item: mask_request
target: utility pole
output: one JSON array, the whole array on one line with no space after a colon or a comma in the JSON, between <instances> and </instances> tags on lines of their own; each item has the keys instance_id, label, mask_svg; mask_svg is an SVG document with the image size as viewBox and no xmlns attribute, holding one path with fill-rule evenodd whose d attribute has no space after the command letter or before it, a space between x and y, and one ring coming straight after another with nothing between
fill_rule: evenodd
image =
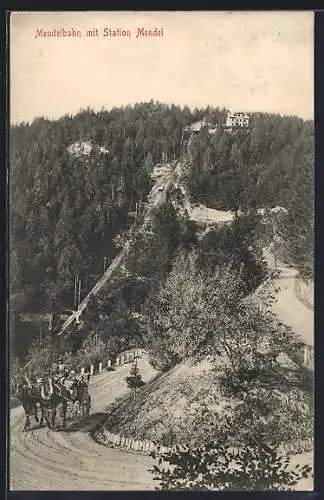
<instances>
[{"instance_id":1,"label":"utility pole","mask_svg":"<svg viewBox=\"0 0 324 500\"><path fill-rule=\"evenodd\" d=\"M182 130L181 140L180 149L182 149L183 145L183 139L184 131L184 127Z\"/></svg>"},{"instance_id":2,"label":"utility pole","mask_svg":"<svg viewBox=\"0 0 324 500\"><path fill-rule=\"evenodd\" d=\"M162 163L164 166L167 162L167 154L168 153L164 152L162 154Z\"/></svg>"},{"instance_id":3,"label":"utility pole","mask_svg":"<svg viewBox=\"0 0 324 500\"><path fill-rule=\"evenodd\" d=\"M78 279L78 274L75 274L74 285L74 307L78 306L77 305L77 293L78 281L79 277Z\"/></svg>"},{"instance_id":4,"label":"utility pole","mask_svg":"<svg viewBox=\"0 0 324 500\"><path fill-rule=\"evenodd\" d=\"M50 313L49 316L49 322L48 329L50 333L52 329L53 317L53 313Z\"/></svg>"},{"instance_id":5,"label":"utility pole","mask_svg":"<svg viewBox=\"0 0 324 500\"><path fill-rule=\"evenodd\" d=\"M78 307L81 301L81 280L79 280L79 285L78 300Z\"/></svg>"}]
</instances>

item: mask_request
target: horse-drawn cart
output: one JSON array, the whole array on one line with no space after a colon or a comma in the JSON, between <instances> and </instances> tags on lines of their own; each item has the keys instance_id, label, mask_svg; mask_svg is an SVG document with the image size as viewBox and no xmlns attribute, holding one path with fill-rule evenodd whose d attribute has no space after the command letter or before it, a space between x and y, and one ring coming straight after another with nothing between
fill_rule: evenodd
<instances>
[{"instance_id":1,"label":"horse-drawn cart","mask_svg":"<svg viewBox=\"0 0 324 500\"><path fill-rule=\"evenodd\" d=\"M37 423L38 421L37 411L41 410L41 424L45 420L49 428L55 428L57 409L63 420L63 428L66 424L66 417L71 415L72 420L76 420L81 416L85 416L89 415L91 407L91 398L88 391L88 385L83 378L72 374L66 374L56 379L49 377L47 381L39 378L33 385L26 376L21 383L17 384L16 391L17 397L21 402L25 412L26 419L25 430L27 430L30 424L29 416L34 416Z\"/></svg>"},{"instance_id":2,"label":"horse-drawn cart","mask_svg":"<svg viewBox=\"0 0 324 500\"><path fill-rule=\"evenodd\" d=\"M71 414L73 420L77 420L81 416L85 416L89 415L91 407L91 398L88 391L88 384L84 380L83 376L79 377L75 377L71 382L67 381L64 386L70 393L66 395L67 399L67 412Z\"/></svg>"}]
</instances>

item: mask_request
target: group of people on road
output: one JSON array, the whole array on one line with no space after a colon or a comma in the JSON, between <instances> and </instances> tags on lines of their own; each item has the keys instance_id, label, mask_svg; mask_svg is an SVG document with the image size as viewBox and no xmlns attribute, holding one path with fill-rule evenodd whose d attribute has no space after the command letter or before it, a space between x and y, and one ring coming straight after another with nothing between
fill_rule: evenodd
<instances>
[{"instance_id":1,"label":"group of people on road","mask_svg":"<svg viewBox=\"0 0 324 500\"><path fill-rule=\"evenodd\" d=\"M73 370L71 371L66 368L63 371L57 370L54 374L52 370L49 376L45 375L41 377L34 375L23 374L16 380L15 395L21 403L25 411L26 420L24 429L27 430L30 425L30 416L34 415L36 422L39 422L37 414L39 408L41 412L41 418L40 425L42 425L44 417L51 429L55 426L56 410L60 406L63 419L63 427L65 427L66 416L68 408L71 409L73 416L84 415L88 415L91 407L91 399L88 390L89 375L87 382L84 375L78 376Z\"/></svg>"},{"instance_id":2,"label":"group of people on road","mask_svg":"<svg viewBox=\"0 0 324 500\"><path fill-rule=\"evenodd\" d=\"M90 378L90 374L83 374L79 377L74 370L69 370L66 366L63 371L58 369L55 371L51 371L48 376L39 376L35 374L31 374L27 382L27 378L23 377L26 381L26 386L28 386L35 391L39 391L42 386L46 385L48 379L51 378L54 387L58 393L64 395L69 399L75 399L75 394L81 392L87 391Z\"/></svg>"}]
</instances>

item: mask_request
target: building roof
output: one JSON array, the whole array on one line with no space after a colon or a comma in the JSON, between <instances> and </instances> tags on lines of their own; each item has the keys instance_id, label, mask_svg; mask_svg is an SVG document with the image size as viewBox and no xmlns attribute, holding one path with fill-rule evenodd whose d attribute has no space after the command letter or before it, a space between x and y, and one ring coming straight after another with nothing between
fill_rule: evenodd
<instances>
[{"instance_id":1,"label":"building roof","mask_svg":"<svg viewBox=\"0 0 324 500\"><path fill-rule=\"evenodd\" d=\"M185 127L185 130L190 130L196 132L200 131L202 128L206 126L206 124L205 122L201 120L193 123Z\"/></svg>"},{"instance_id":2,"label":"building roof","mask_svg":"<svg viewBox=\"0 0 324 500\"><path fill-rule=\"evenodd\" d=\"M249 115L245 112L237 111L239 112L228 112L227 117L234 118L235 118L240 115L244 115L244 118L249 118Z\"/></svg>"},{"instance_id":3,"label":"building roof","mask_svg":"<svg viewBox=\"0 0 324 500\"><path fill-rule=\"evenodd\" d=\"M212 124L205 121L203 120L199 120L201 121L194 122L191 124L183 128L185 129L183 130L195 132L199 132L202 128L208 127L209 128L215 129L217 128L217 124Z\"/></svg>"}]
</instances>

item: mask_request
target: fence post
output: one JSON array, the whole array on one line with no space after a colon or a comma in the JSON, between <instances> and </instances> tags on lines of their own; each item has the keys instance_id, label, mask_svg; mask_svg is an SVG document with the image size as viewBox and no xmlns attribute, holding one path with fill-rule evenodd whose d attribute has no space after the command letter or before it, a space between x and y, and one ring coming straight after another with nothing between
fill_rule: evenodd
<instances>
[{"instance_id":1,"label":"fence post","mask_svg":"<svg viewBox=\"0 0 324 500\"><path fill-rule=\"evenodd\" d=\"M102 371L102 362L100 362L99 365L99 373L103 372Z\"/></svg>"},{"instance_id":2,"label":"fence post","mask_svg":"<svg viewBox=\"0 0 324 500\"><path fill-rule=\"evenodd\" d=\"M92 365L90 365L90 375L93 376L94 370L94 366Z\"/></svg>"},{"instance_id":3,"label":"fence post","mask_svg":"<svg viewBox=\"0 0 324 500\"><path fill-rule=\"evenodd\" d=\"M121 365L125 364L124 363L124 359L125 361L124 355L121 355Z\"/></svg>"},{"instance_id":4,"label":"fence post","mask_svg":"<svg viewBox=\"0 0 324 500\"><path fill-rule=\"evenodd\" d=\"M261 300L259 297L258 302L258 310L260 314L263 312L263 305Z\"/></svg>"},{"instance_id":5,"label":"fence post","mask_svg":"<svg viewBox=\"0 0 324 500\"><path fill-rule=\"evenodd\" d=\"M120 360L118 356L116 359L116 366L118 367L120 363Z\"/></svg>"},{"instance_id":6,"label":"fence post","mask_svg":"<svg viewBox=\"0 0 324 500\"><path fill-rule=\"evenodd\" d=\"M111 360L109 359L107 363L107 367L110 368L111 366Z\"/></svg>"},{"instance_id":7,"label":"fence post","mask_svg":"<svg viewBox=\"0 0 324 500\"><path fill-rule=\"evenodd\" d=\"M83 367L81 367L81 369L80 373L83 375L85 371L85 368Z\"/></svg>"},{"instance_id":8,"label":"fence post","mask_svg":"<svg viewBox=\"0 0 324 500\"><path fill-rule=\"evenodd\" d=\"M156 447L154 443L151 441L150 442L149 446L149 450L150 452L154 452L156 451Z\"/></svg>"}]
</instances>

